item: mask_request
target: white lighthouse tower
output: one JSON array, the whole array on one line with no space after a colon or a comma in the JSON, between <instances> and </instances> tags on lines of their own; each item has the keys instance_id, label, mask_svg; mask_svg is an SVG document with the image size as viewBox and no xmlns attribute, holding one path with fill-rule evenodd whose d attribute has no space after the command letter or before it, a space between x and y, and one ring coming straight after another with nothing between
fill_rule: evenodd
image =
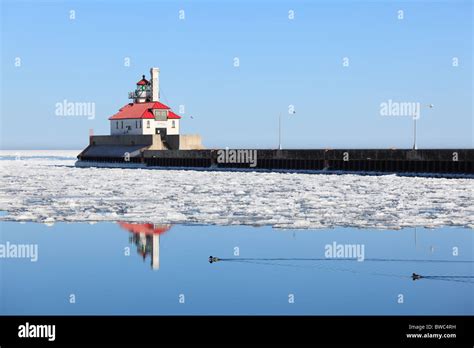
<instances>
[{"instance_id":1,"label":"white lighthouse tower","mask_svg":"<svg viewBox=\"0 0 474 348\"><path fill-rule=\"evenodd\" d=\"M129 93L129 98L134 100L135 103L144 103L148 101L149 101L151 94L151 86L150 81L146 80L145 75L142 75L142 79L141 80L137 82L136 87L137 86L135 91Z\"/></svg>"},{"instance_id":2,"label":"white lighthouse tower","mask_svg":"<svg viewBox=\"0 0 474 348\"><path fill-rule=\"evenodd\" d=\"M133 99L134 103L157 102L159 101L159 68L154 67L150 69L151 82L146 79L144 74L142 75L142 79L136 83L137 86L135 92L129 92L129 99Z\"/></svg>"}]
</instances>

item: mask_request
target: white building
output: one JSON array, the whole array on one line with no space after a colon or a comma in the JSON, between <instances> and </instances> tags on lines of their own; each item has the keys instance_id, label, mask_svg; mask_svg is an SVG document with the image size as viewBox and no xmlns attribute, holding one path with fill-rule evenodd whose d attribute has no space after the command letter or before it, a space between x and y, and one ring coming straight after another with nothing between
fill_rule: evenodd
<instances>
[{"instance_id":1,"label":"white building","mask_svg":"<svg viewBox=\"0 0 474 348\"><path fill-rule=\"evenodd\" d=\"M179 135L179 121L181 117L170 110L170 108L159 102L146 102L142 103L130 103L121 108L118 113L109 118L110 122L110 135L141 135L152 134Z\"/></svg>"},{"instance_id":2,"label":"white building","mask_svg":"<svg viewBox=\"0 0 474 348\"><path fill-rule=\"evenodd\" d=\"M133 102L126 105L119 110L119 112L109 118L110 122L110 135L139 135L160 134L164 140L170 143L179 142L180 126L179 124L181 117L173 112L169 107L159 101L159 68L151 68L151 82L145 79L144 74L141 80L137 82L137 87L135 91L129 93L129 98L133 98Z\"/></svg>"}]
</instances>

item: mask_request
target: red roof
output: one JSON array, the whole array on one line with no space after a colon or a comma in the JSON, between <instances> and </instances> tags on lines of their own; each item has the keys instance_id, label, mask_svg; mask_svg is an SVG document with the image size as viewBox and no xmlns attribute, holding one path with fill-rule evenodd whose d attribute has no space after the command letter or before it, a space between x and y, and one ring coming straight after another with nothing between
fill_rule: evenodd
<instances>
[{"instance_id":1,"label":"red roof","mask_svg":"<svg viewBox=\"0 0 474 348\"><path fill-rule=\"evenodd\" d=\"M171 111L169 111L168 114L168 119L181 119L181 116L178 115Z\"/></svg>"},{"instance_id":2,"label":"red roof","mask_svg":"<svg viewBox=\"0 0 474 348\"><path fill-rule=\"evenodd\" d=\"M121 108L119 112L110 117L109 120L128 119L153 119L154 117L153 113L149 110L156 109L165 109L169 110L170 108L164 104L157 102L147 102L145 103L130 103Z\"/></svg>"},{"instance_id":3,"label":"red roof","mask_svg":"<svg viewBox=\"0 0 474 348\"><path fill-rule=\"evenodd\" d=\"M137 85L146 85L150 84L148 80L146 80L144 74L141 80L137 82Z\"/></svg>"},{"instance_id":4,"label":"red roof","mask_svg":"<svg viewBox=\"0 0 474 348\"><path fill-rule=\"evenodd\" d=\"M169 230L171 227L171 225L154 225L150 223L137 224L135 223L130 223L119 221L119 225L124 229L132 233L157 234L162 234Z\"/></svg>"}]
</instances>

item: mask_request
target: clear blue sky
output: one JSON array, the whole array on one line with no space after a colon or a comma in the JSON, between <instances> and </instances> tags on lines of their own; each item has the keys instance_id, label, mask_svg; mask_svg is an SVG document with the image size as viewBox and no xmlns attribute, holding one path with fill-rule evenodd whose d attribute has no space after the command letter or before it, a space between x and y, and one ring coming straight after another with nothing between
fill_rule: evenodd
<instances>
[{"instance_id":1,"label":"clear blue sky","mask_svg":"<svg viewBox=\"0 0 474 348\"><path fill-rule=\"evenodd\" d=\"M423 110L418 125L418 144L420 148L441 147L473 147L473 77L472 73L473 1L467 1L216 1L21 1L1 0L1 149L79 149L87 145L89 128L96 134L109 134L109 117L128 102L127 94L143 74L148 75L151 65L161 68L162 100L176 110L181 103L187 108L182 121L182 133L201 133L207 147L276 147L278 140L278 113L283 113L283 148L352 147L410 147L412 142L412 120L408 117L380 116L380 103L389 100L434 104L434 108ZM93 121L83 117L60 117L55 115L55 104L64 100L75 102L96 102L96 116ZM124 67L124 57L131 57L131 67ZM240 68L233 67L234 56L240 58ZM289 104L295 105L296 114L289 116ZM295 10L295 19L288 19L288 10ZM459 59L459 67L452 67L453 56ZM179 20L179 10L185 10L185 20ZM21 57L21 67L15 67L15 57ZM343 57L349 57L349 67L343 67ZM75 10L76 19L69 20L70 10ZM404 10L404 19L398 19L398 10Z\"/></svg>"}]
</instances>

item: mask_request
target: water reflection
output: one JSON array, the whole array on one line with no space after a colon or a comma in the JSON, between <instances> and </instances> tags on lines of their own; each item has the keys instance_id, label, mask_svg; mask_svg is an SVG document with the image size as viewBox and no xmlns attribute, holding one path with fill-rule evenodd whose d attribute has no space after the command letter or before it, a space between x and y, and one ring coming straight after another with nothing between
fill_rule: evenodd
<instances>
[{"instance_id":1,"label":"water reflection","mask_svg":"<svg viewBox=\"0 0 474 348\"><path fill-rule=\"evenodd\" d=\"M135 244L137 248L137 253L142 256L144 262L149 255L151 260L150 264L153 270L158 270L160 267L160 236L171 229L172 225L160 225L149 223L132 223L121 221L118 222L119 226L130 233L129 242Z\"/></svg>"},{"instance_id":2,"label":"water reflection","mask_svg":"<svg viewBox=\"0 0 474 348\"><path fill-rule=\"evenodd\" d=\"M300 231L276 229L270 227L189 225L155 225L151 223L134 223L124 220L119 223L82 224L78 223L56 223L52 228L35 223L0 222L1 241L19 244L37 244L39 249L38 263L19 258L1 259L1 294L0 312L7 315L67 315L71 314L144 315L418 315L473 315L472 229L417 229L417 244L415 248L414 229L407 229L394 231L345 228ZM325 247L335 242L339 245L364 245L364 261L348 260L326 258ZM74 307L67 300L72 290L80 297ZM290 305L287 294L294 294L297 300ZM398 302L398 294L403 294L406 300L404 304ZM186 295L186 304L179 302L179 294ZM221 261L208 263L209 254ZM49 284L37 287L32 292L30 284ZM137 297L151 299L147 301L137 301ZM430 246L435 246L434 253L430 253Z\"/></svg>"},{"instance_id":3,"label":"water reflection","mask_svg":"<svg viewBox=\"0 0 474 348\"><path fill-rule=\"evenodd\" d=\"M398 274L383 272L372 272L368 270L364 270L354 266L358 264L357 259L351 258L301 258L297 257L283 258L243 258L239 257L229 258L222 258L213 256L209 256L208 263L225 262L273 266L274 267L304 268L319 269L324 271L337 272L341 271L344 272L364 274L387 277L399 278L416 281L423 280L433 280L457 282L470 283L474 283L474 276L462 274L420 274L416 270L420 264L426 263L437 264L474 264L473 260L446 260L422 259L366 258L363 262L388 263L409 263L413 265L413 272L405 274ZM129 238L130 243L135 244L137 253L145 260L150 256L150 265L153 270L158 270L160 267L160 236L170 230L173 225L170 224L137 223L118 221L119 226L127 231L131 234ZM415 228L415 248L417 248L417 232ZM293 239L296 233L293 230Z\"/></svg>"}]
</instances>

